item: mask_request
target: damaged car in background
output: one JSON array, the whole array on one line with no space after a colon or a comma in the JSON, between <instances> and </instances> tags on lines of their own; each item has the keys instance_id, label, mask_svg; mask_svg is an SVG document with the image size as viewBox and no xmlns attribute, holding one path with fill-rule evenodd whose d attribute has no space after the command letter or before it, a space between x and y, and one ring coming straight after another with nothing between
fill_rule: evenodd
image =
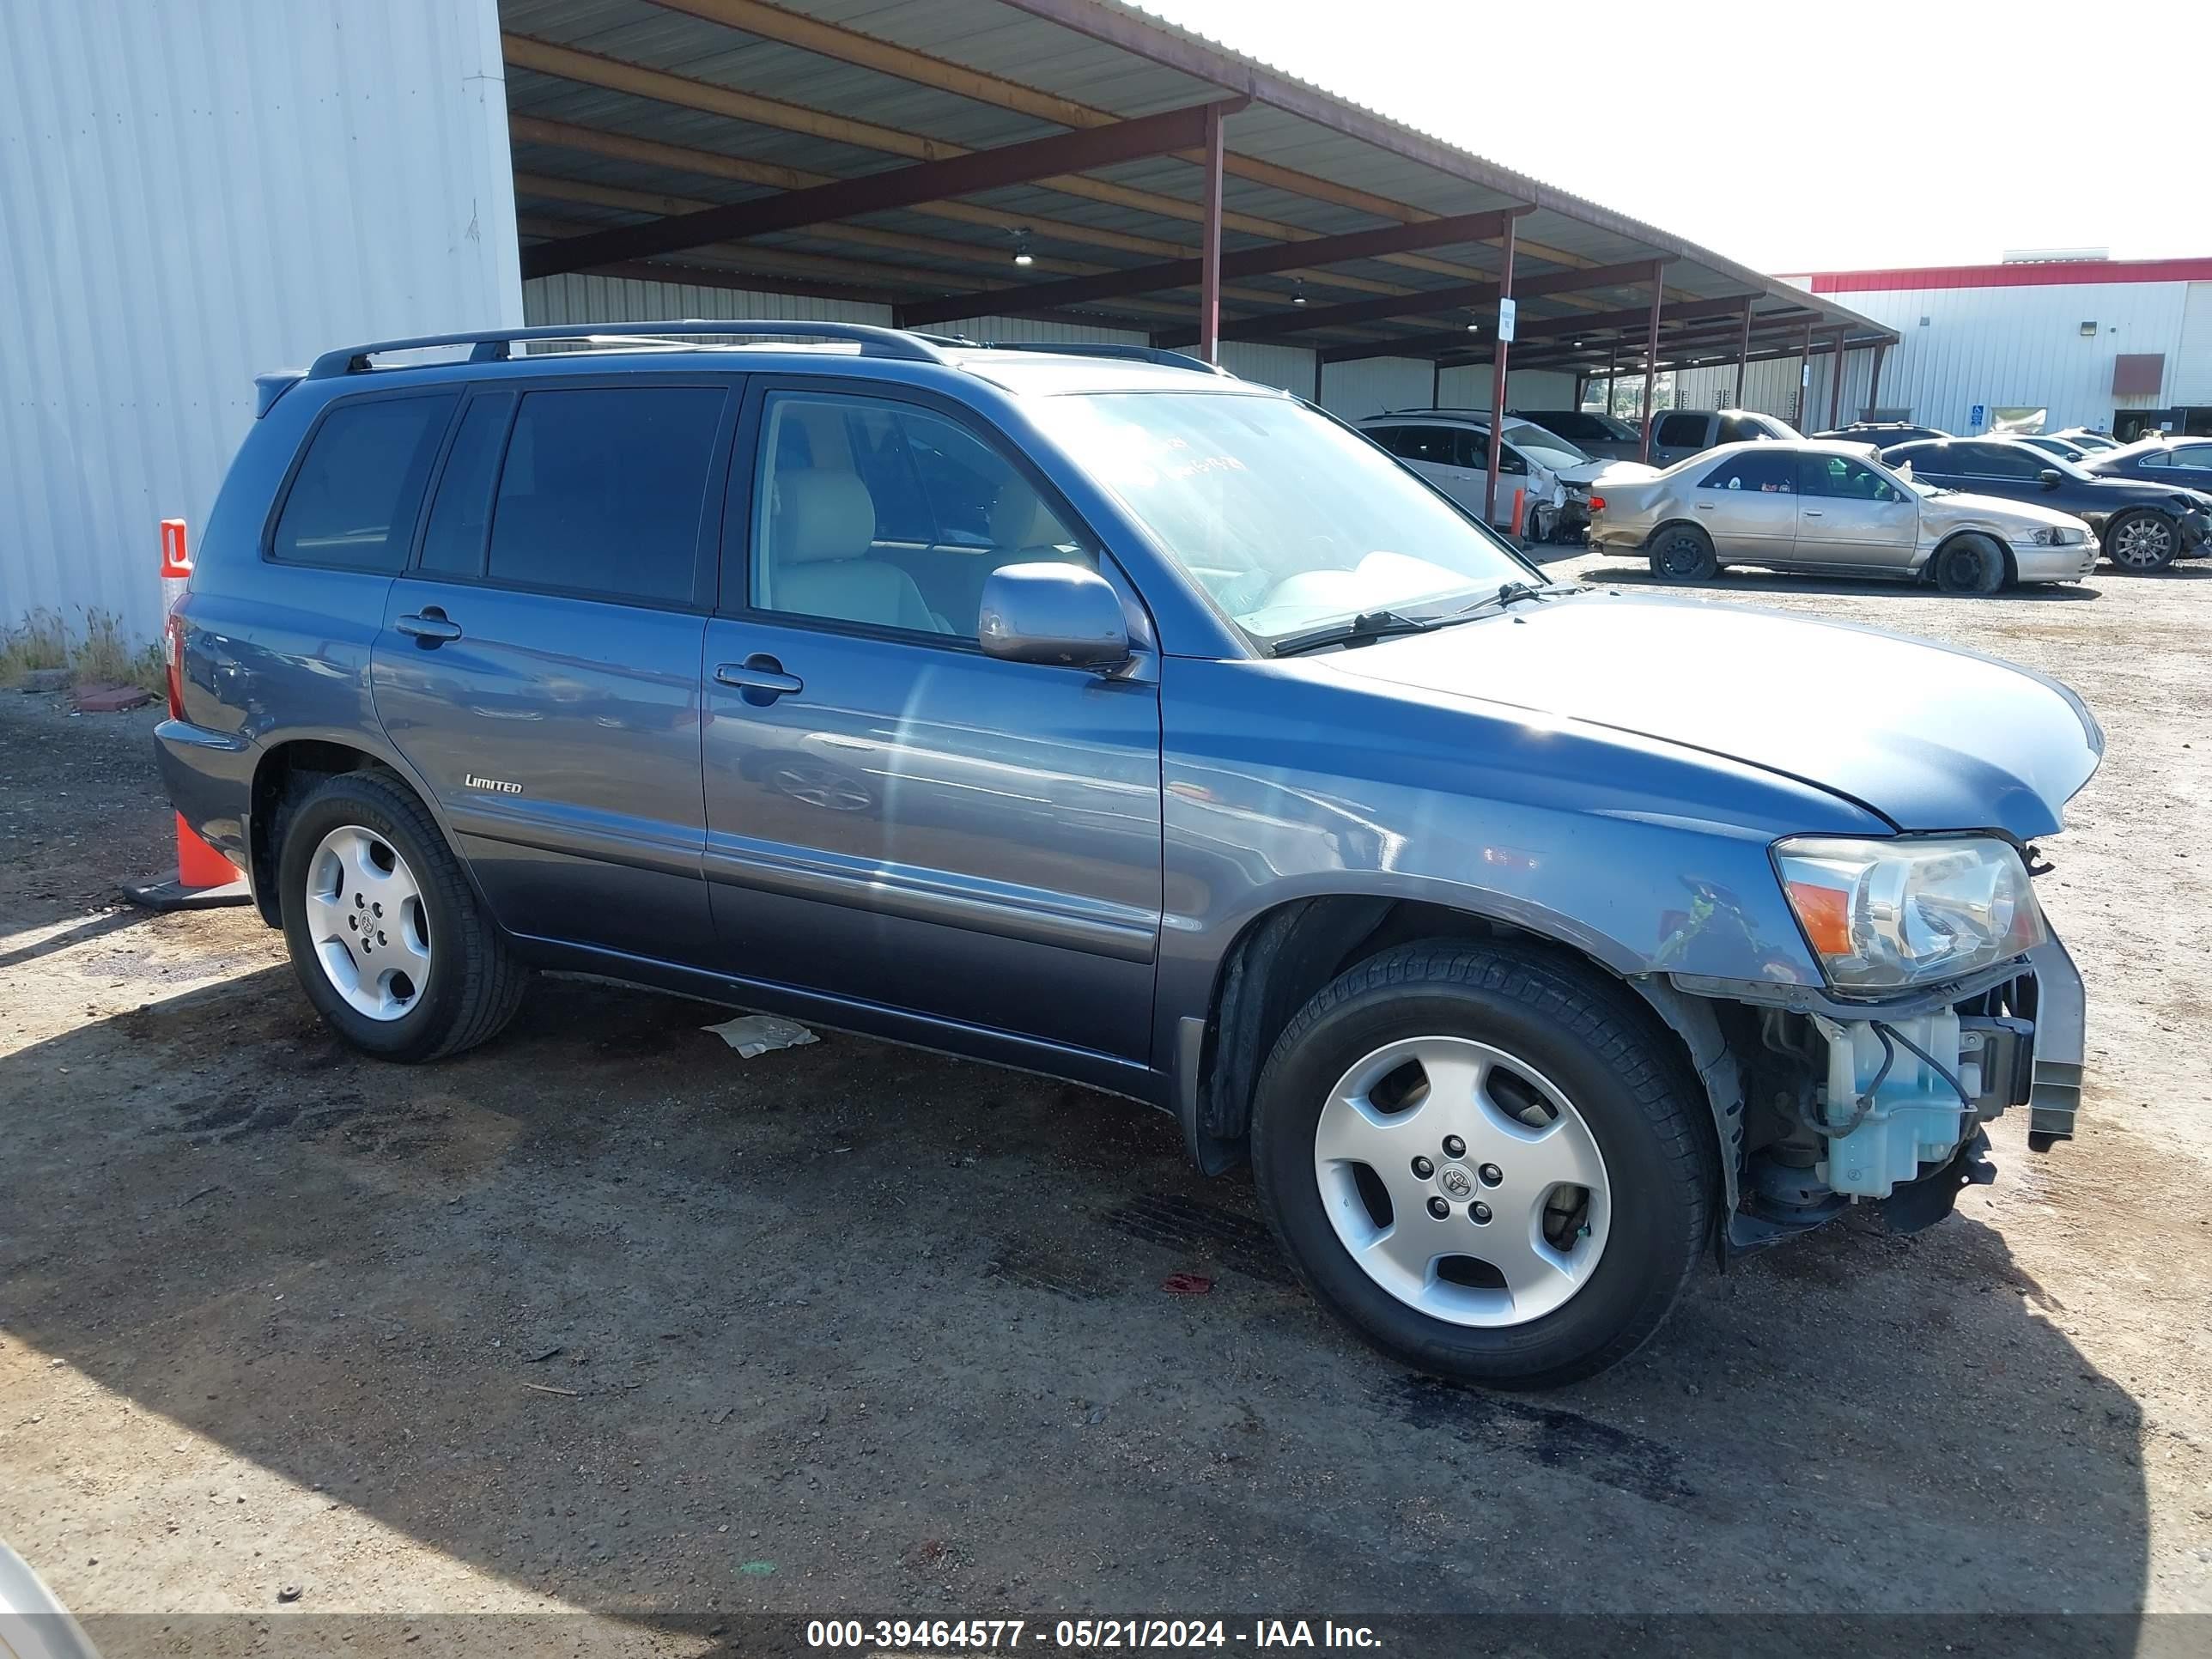
<instances>
[{"instance_id":1,"label":"damaged car in background","mask_svg":"<svg viewBox=\"0 0 2212 1659\"><path fill-rule=\"evenodd\" d=\"M2047 506L1947 489L1916 477L1911 466L1889 465L1867 445L1795 439L1725 446L1691 457L1649 478L1609 481L1591 504L1590 544L1607 551L1645 555L1654 575L1668 581L1705 582L1731 564L1840 576L1931 582L1943 592L1988 595L2008 586L2077 581L2093 573L2100 553L2095 534L2083 520Z\"/></svg>"},{"instance_id":2,"label":"damaged car in background","mask_svg":"<svg viewBox=\"0 0 2212 1659\"><path fill-rule=\"evenodd\" d=\"M2084 987L2036 901L2037 848L2100 763L2102 732L2062 684L1985 657L1869 629L1609 587L1553 583L1496 533L1367 437L1271 388L1170 365L963 347L860 324L691 321L363 344L267 380L170 628L169 715L155 733L167 786L185 821L245 871L311 1005L350 1044L392 1062L428 1062L495 1038L541 966L584 972L1026 1069L1134 1097L1172 1114L1205 1172L1250 1164L1260 1208L1320 1303L1399 1360L1453 1378L1528 1387L1591 1375L1650 1339L1702 1260L1775 1243L1867 1206L1904 1230L1936 1222L1986 1170L1984 1123L2025 1103L2035 1147L2070 1133L2081 1079Z\"/></svg>"}]
</instances>

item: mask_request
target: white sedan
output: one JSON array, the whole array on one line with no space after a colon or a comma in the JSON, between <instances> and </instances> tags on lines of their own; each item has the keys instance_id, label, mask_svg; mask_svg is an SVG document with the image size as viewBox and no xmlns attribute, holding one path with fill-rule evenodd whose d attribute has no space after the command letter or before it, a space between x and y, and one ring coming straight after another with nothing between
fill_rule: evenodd
<instances>
[{"instance_id":1,"label":"white sedan","mask_svg":"<svg viewBox=\"0 0 2212 1659\"><path fill-rule=\"evenodd\" d=\"M1591 545L1648 556L1654 574L1665 580L1703 581L1729 563L1833 574L1931 580L1946 592L1990 593L2008 584L2077 581L2093 572L2100 552L2094 535L2082 520L2044 507L1939 488L1884 465L1869 446L1826 441L1796 440L1729 445L1698 453L1648 479L1607 483L1591 504Z\"/></svg>"}]
</instances>

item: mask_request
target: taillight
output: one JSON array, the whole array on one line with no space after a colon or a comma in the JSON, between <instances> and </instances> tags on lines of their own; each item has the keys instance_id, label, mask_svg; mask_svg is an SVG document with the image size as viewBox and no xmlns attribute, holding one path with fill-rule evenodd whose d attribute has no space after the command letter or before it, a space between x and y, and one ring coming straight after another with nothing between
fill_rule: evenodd
<instances>
[{"instance_id":1,"label":"taillight","mask_svg":"<svg viewBox=\"0 0 2212 1659\"><path fill-rule=\"evenodd\" d=\"M184 618L173 611L167 617L165 631L166 677L168 713L171 719L182 720L184 716L183 687Z\"/></svg>"},{"instance_id":2,"label":"taillight","mask_svg":"<svg viewBox=\"0 0 2212 1659\"><path fill-rule=\"evenodd\" d=\"M1588 500L1588 509L1593 513L1603 511L1607 504L1605 499L1601 495L1592 495Z\"/></svg>"}]
</instances>

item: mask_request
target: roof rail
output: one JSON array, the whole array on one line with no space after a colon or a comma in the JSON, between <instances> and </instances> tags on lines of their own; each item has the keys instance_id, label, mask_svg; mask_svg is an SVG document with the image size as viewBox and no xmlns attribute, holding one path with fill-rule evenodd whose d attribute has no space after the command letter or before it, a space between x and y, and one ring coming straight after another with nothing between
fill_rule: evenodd
<instances>
[{"instance_id":1,"label":"roof rail","mask_svg":"<svg viewBox=\"0 0 2212 1659\"><path fill-rule=\"evenodd\" d=\"M470 348L468 362L507 362L514 343L538 341L670 341L686 337L729 336L737 338L784 338L843 341L856 343L863 355L939 363L947 361L935 346L915 333L877 325L836 322L709 319L693 319L645 323L547 325L386 340L339 349L318 356L309 371L310 378L319 379L371 371L374 356L464 345Z\"/></svg>"}]
</instances>

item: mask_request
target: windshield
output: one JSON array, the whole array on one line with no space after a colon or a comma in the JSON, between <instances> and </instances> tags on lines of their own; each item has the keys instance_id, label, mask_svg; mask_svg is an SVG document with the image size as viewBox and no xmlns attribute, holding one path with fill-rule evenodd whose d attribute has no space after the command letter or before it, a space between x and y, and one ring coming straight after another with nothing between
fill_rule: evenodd
<instances>
[{"instance_id":1,"label":"windshield","mask_svg":"<svg viewBox=\"0 0 2212 1659\"><path fill-rule=\"evenodd\" d=\"M1290 398L1211 391L1082 394L1039 398L1030 405L1036 422L1121 501L1239 629L1261 642L1383 610L1448 609L1534 574L1501 540L1476 525L1376 445Z\"/></svg>"},{"instance_id":2,"label":"windshield","mask_svg":"<svg viewBox=\"0 0 2212 1659\"><path fill-rule=\"evenodd\" d=\"M1910 459L1904 459L1893 464L1883 463L1897 481L1923 497L1927 497L1956 492L1916 477Z\"/></svg>"},{"instance_id":3,"label":"windshield","mask_svg":"<svg viewBox=\"0 0 2212 1659\"><path fill-rule=\"evenodd\" d=\"M1534 456L1551 469L1590 464L1595 459L1573 443L1535 424L1509 420L1502 428L1503 440Z\"/></svg>"}]
</instances>

